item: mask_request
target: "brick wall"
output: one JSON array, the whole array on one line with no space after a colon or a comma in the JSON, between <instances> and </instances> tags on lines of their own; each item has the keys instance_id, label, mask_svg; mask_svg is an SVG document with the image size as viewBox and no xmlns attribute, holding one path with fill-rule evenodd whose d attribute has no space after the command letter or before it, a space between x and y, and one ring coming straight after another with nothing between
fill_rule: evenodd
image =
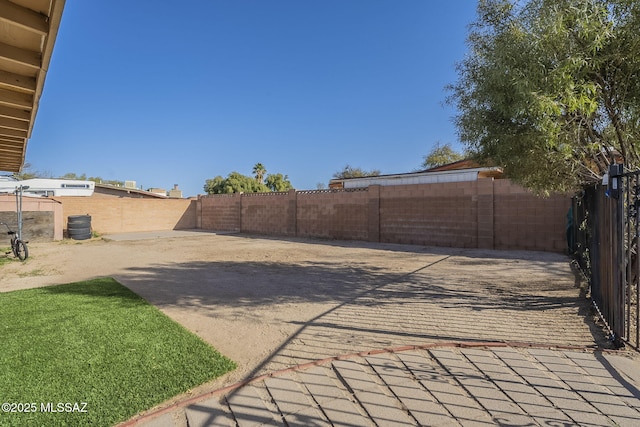
<instances>
[{"instance_id":1,"label":"brick wall","mask_svg":"<svg viewBox=\"0 0 640 427\"><path fill-rule=\"evenodd\" d=\"M563 252L565 248L565 229L566 213L570 204L570 197L558 195L547 198L540 198L507 180L480 179L470 182L385 186L372 186L366 189L308 191L255 195L246 194L202 196L198 199L198 225L204 229L223 231L237 231L273 235L400 243L454 247L537 250Z\"/></svg>"},{"instance_id":2,"label":"brick wall","mask_svg":"<svg viewBox=\"0 0 640 427\"><path fill-rule=\"evenodd\" d=\"M195 200L185 199L152 199L99 197L58 197L54 199L62 203L65 230L68 217L72 215L91 215L91 221L92 229L100 233L114 233L196 228L196 210L197 204Z\"/></svg>"}]
</instances>

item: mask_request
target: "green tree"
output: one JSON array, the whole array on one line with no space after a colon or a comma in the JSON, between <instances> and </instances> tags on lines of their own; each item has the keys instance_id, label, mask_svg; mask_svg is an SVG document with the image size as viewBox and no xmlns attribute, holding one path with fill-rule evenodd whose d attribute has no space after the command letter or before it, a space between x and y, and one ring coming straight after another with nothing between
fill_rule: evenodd
<instances>
[{"instance_id":1,"label":"green tree","mask_svg":"<svg viewBox=\"0 0 640 427\"><path fill-rule=\"evenodd\" d=\"M70 172L58 177L63 179L78 180L83 180L92 181L99 184L105 184L122 187L124 186L124 181L116 180L103 180L100 176L95 177L91 176L88 178L84 172L80 176L76 173Z\"/></svg>"},{"instance_id":2,"label":"green tree","mask_svg":"<svg viewBox=\"0 0 640 427\"><path fill-rule=\"evenodd\" d=\"M231 187L234 191L232 192L244 192L248 193L265 192L270 192L269 188L263 183L255 180L251 177L243 175L237 172L232 172L227 178L227 185Z\"/></svg>"},{"instance_id":3,"label":"green tree","mask_svg":"<svg viewBox=\"0 0 640 427\"><path fill-rule=\"evenodd\" d=\"M285 192L294 188L289 179L287 175L283 175L280 173L275 174L268 174L265 180L265 184L271 191L278 192Z\"/></svg>"},{"instance_id":4,"label":"green tree","mask_svg":"<svg viewBox=\"0 0 640 427\"><path fill-rule=\"evenodd\" d=\"M232 172L225 178L218 176L212 179L207 179L204 186L204 191L208 194L227 194L243 192L245 193L266 192L272 191L263 183L256 181L253 177L247 176L236 172Z\"/></svg>"},{"instance_id":5,"label":"green tree","mask_svg":"<svg viewBox=\"0 0 640 427\"><path fill-rule=\"evenodd\" d=\"M261 163L256 163L253 168L253 173L255 177L256 181L262 183L265 175L266 174L266 170L263 164Z\"/></svg>"},{"instance_id":6,"label":"green tree","mask_svg":"<svg viewBox=\"0 0 640 427\"><path fill-rule=\"evenodd\" d=\"M60 178L64 179L77 180L87 180L86 174L84 172L82 175L78 175L75 173L69 172L60 177Z\"/></svg>"},{"instance_id":7,"label":"green tree","mask_svg":"<svg viewBox=\"0 0 640 427\"><path fill-rule=\"evenodd\" d=\"M254 177L247 176L236 172L232 172L225 178L221 176L206 180L203 189L208 194L225 194L242 192L246 193L265 192L277 191L282 192L287 191L293 188L288 176L280 173L267 175L265 179L266 169L262 163L256 163L253 168Z\"/></svg>"},{"instance_id":8,"label":"green tree","mask_svg":"<svg viewBox=\"0 0 640 427\"><path fill-rule=\"evenodd\" d=\"M362 177L379 176L381 171L375 170L367 171L360 168L359 167L355 168L347 164L342 170L333 174L333 178L338 179L355 178Z\"/></svg>"},{"instance_id":9,"label":"green tree","mask_svg":"<svg viewBox=\"0 0 640 427\"><path fill-rule=\"evenodd\" d=\"M503 0L479 0L477 21L471 27L468 39L470 50L458 67L458 81L449 87L451 94L449 99L458 109L456 120L460 138L480 160L489 160L505 167L505 173L515 181L539 192L575 190L585 183L597 182L619 153L627 167L635 169L640 165L640 20L640 2L633 0L530 0L526 2Z\"/></svg>"},{"instance_id":10,"label":"green tree","mask_svg":"<svg viewBox=\"0 0 640 427\"><path fill-rule=\"evenodd\" d=\"M113 186L124 187L125 183L124 181L116 180L105 180L100 177L89 177L85 179L91 181L98 183L99 184L106 184L111 185ZM82 178L77 178L80 179Z\"/></svg>"},{"instance_id":11,"label":"green tree","mask_svg":"<svg viewBox=\"0 0 640 427\"><path fill-rule=\"evenodd\" d=\"M203 188L206 194L225 194L224 187L224 178L218 175L216 177L206 180Z\"/></svg>"},{"instance_id":12,"label":"green tree","mask_svg":"<svg viewBox=\"0 0 640 427\"><path fill-rule=\"evenodd\" d=\"M124 186L124 181L116 180L104 180L100 177L87 177L85 173L79 174L72 172L68 172L61 176L56 177L60 179L79 180L87 180L102 184L108 184L116 186ZM54 178L54 176L51 172L34 170L30 163L25 163L21 172L13 175L21 180L36 178Z\"/></svg>"},{"instance_id":13,"label":"green tree","mask_svg":"<svg viewBox=\"0 0 640 427\"><path fill-rule=\"evenodd\" d=\"M423 159L422 167L426 169L433 168L465 159L464 155L454 150L449 143L442 145L440 143L436 143L436 145Z\"/></svg>"}]
</instances>

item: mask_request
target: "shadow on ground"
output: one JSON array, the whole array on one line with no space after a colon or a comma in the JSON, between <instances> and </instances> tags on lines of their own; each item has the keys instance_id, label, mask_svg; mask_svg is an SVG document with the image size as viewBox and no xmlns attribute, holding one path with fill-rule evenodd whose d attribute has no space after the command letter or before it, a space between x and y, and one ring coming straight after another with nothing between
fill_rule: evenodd
<instances>
[{"instance_id":1,"label":"shadow on ground","mask_svg":"<svg viewBox=\"0 0 640 427\"><path fill-rule=\"evenodd\" d=\"M272 328L284 334L267 352L266 356L247 376L254 375L341 354L406 345L417 345L442 340L527 342L546 345L607 346L604 335L590 318L588 300L581 296L565 257L551 254L509 253L490 251L437 249L430 253L419 247L419 255L432 255L425 264L410 271L400 271L391 264L381 265L350 259L311 260L300 263L272 262L238 262L222 261L163 264L131 269L119 279L131 289L202 335L218 348L220 338L208 339L206 330L245 324L250 328ZM410 258L418 254L403 249L397 253ZM190 314L199 316L189 325ZM229 339L238 339L231 331Z\"/></svg>"}]
</instances>

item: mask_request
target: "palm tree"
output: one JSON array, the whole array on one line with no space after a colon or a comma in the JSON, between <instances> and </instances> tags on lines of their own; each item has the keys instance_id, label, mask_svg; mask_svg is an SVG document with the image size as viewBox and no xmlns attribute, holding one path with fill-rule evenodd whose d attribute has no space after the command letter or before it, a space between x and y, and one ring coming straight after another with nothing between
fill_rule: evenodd
<instances>
[{"instance_id":1,"label":"palm tree","mask_svg":"<svg viewBox=\"0 0 640 427\"><path fill-rule=\"evenodd\" d=\"M256 163L253 168L253 174L255 175L255 179L259 182L263 182L263 179L267 171L266 170L263 164L259 163Z\"/></svg>"}]
</instances>

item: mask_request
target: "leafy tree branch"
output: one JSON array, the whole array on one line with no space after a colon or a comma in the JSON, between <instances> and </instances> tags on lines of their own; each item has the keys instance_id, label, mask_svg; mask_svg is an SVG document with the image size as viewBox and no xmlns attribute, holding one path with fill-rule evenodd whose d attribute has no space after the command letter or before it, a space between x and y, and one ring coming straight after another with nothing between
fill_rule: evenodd
<instances>
[{"instance_id":1,"label":"leafy tree branch","mask_svg":"<svg viewBox=\"0 0 640 427\"><path fill-rule=\"evenodd\" d=\"M524 2L505 0L480 0L477 17L468 34L469 53L458 66L458 81L449 87L450 93L449 101L459 110L456 120L460 138L479 160L490 160L505 167L505 173L515 181L541 193L575 190L586 184L597 182L612 162L622 162L630 169L638 169L640 161L640 2L629 0L531 0Z\"/></svg>"}]
</instances>

